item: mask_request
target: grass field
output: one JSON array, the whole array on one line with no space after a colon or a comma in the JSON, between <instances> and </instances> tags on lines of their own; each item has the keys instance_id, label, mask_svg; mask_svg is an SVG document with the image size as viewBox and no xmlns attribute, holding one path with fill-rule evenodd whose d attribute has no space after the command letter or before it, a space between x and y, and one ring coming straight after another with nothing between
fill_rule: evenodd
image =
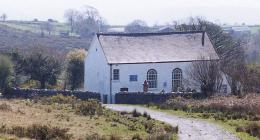
<instances>
[{"instance_id":1,"label":"grass field","mask_svg":"<svg viewBox=\"0 0 260 140\"><path fill-rule=\"evenodd\" d=\"M41 22L24 21L7 21L5 22L0 22L0 25L5 25L12 28L25 31L29 31L35 33L41 33L41 26L46 22L42 22L40 21ZM60 23L52 22L53 23L49 23L53 26L53 30L51 34L54 35L59 35L61 31L62 32L68 32L69 30L69 26L64 23Z\"/></svg>"},{"instance_id":2,"label":"grass field","mask_svg":"<svg viewBox=\"0 0 260 140\"><path fill-rule=\"evenodd\" d=\"M254 34L260 31L260 25L255 25L257 26L250 26L251 32Z\"/></svg>"},{"instance_id":3,"label":"grass field","mask_svg":"<svg viewBox=\"0 0 260 140\"><path fill-rule=\"evenodd\" d=\"M165 130L171 128L170 126L161 122L148 118L148 116L143 116L140 114L137 116L133 117L131 113L120 113L111 111L103 108L104 113L103 111L102 115L88 115L84 114L92 112L89 109L88 112L75 113L75 109L72 109L74 105L64 104L58 103L44 104L41 102L35 102L28 100L6 100L0 99L0 112L1 116L0 123L0 140L19 139L31 139L24 137L20 136L22 132L20 131L36 124L39 125L51 127L57 127L61 129L68 129L67 134L73 136L69 139L76 139L81 140L96 135L102 137L108 138L112 136L117 137L117 140L131 140L133 136L139 137L142 139L146 139L149 137L154 137L153 134L158 134L162 131L156 128L162 128ZM11 133L5 132L3 128L11 128ZM177 139L176 131L175 133L172 132L171 134L174 139ZM90 103L85 106L89 107Z\"/></svg>"}]
</instances>

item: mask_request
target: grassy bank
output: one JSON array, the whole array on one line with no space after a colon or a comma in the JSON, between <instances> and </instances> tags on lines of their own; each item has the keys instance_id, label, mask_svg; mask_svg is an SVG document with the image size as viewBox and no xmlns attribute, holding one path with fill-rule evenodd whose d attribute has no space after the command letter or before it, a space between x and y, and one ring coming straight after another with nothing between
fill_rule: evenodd
<instances>
[{"instance_id":1,"label":"grassy bank","mask_svg":"<svg viewBox=\"0 0 260 140\"><path fill-rule=\"evenodd\" d=\"M245 140L255 140L259 139L260 131L260 119L259 115L260 103L260 96L258 95L253 94L243 97L237 97L233 96L227 97L214 97L206 99L199 100L179 98L175 98L167 101L166 103L159 105L147 105L147 107L165 112L179 116L199 119L220 125L226 130L237 135L240 139Z\"/></svg>"},{"instance_id":2,"label":"grassy bank","mask_svg":"<svg viewBox=\"0 0 260 140\"><path fill-rule=\"evenodd\" d=\"M23 138L30 139L49 139L47 138L55 139L77 139L81 140L84 139L108 140L112 139L119 140L130 140L135 137L138 140L154 140L163 138L168 139L177 139L177 128L172 127L169 125L150 118L149 114L141 114L135 111L131 113L121 112L116 112L103 108L99 102L93 100L85 101L76 100L74 97L66 97L59 95L54 97L35 100L0 100L0 111L1 115L0 124L0 139L6 140L9 139L19 139Z\"/></svg>"}]
</instances>

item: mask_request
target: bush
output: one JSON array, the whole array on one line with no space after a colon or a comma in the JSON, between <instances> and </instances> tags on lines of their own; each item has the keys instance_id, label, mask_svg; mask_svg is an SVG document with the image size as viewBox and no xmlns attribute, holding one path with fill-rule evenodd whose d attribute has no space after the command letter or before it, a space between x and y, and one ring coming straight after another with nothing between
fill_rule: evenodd
<instances>
[{"instance_id":1,"label":"bush","mask_svg":"<svg viewBox=\"0 0 260 140\"><path fill-rule=\"evenodd\" d=\"M84 140L107 140L107 138L103 136L101 136L97 134L92 134L94 135L90 135L86 136L86 139Z\"/></svg>"},{"instance_id":2,"label":"bush","mask_svg":"<svg viewBox=\"0 0 260 140\"><path fill-rule=\"evenodd\" d=\"M13 70L13 65L11 61L8 57L1 55L0 56L0 92L3 91L5 91L8 87L12 86L11 85Z\"/></svg>"},{"instance_id":3,"label":"bush","mask_svg":"<svg viewBox=\"0 0 260 140\"><path fill-rule=\"evenodd\" d=\"M83 49L76 49L78 50L71 51L67 56L66 73L66 80L70 86L70 89L73 90L74 90L81 87L83 82L84 82L84 66L85 50Z\"/></svg>"},{"instance_id":4,"label":"bush","mask_svg":"<svg viewBox=\"0 0 260 140\"><path fill-rule=\"evenodd\" d=\"M81 103L78 104L80 105L76 105L76 113L82 115L88 116L101 115L103 114L103 108L101 104L102 103L100 103L96 100L90 100L86 101L82 101Z\"/></svg>"},{"instance_id":5,"label":"bush","mask_svg":"<svg viewBox=\"0 0 260 140\"><path fill-rule=\"evenodd\" d=\"M139 134L135 134L132 138L132 140L143 140Z\"/></svg>"},{"instance_id":6,"label":"bush","mask_svg":"<svg viewBox=\"0 0 260 140\"><path fill-rule=\"evenodd\" d=\"M63 104L74 104L76 102L76 98L73 96L65 96L62 94L58 94L50 97L45 97L41 98L41 99L40 101L45 104L52 104L56 103Z\"/></svg>"},{"instance_id":7,"label":"bush","mask_svg":"<svg viewBox=\"0 0 260 140\"><path fill-rule=\"evenodd\" d=\"M132 116L135 117L139 117L143 115L139 112L138 113L136 109L135 108L132 112Z\"/></svg>"},{"instance_id":8,"label":"bush","mask_svg":"<svg viewBox=\"0 0 260 140\"><path fill-rule=\"evenodd\" d=\"M71 139L72 135L68 134L67 135L68 129L62 129L58 127L54 127L43 125L36 124L26 127L18 126L14 126L10 128L6 128L8 127L2 125L1 130L0 128L0 133L5 133L13 135L20 137L28 137L32 139L41 140L50 140L54 139L59 140L67 140Z\"/></svg>"},{"instance_id":9,"label":"bush","mask_svg":"<svg viewBox=\"0 0 260 140\"><path fill-rule=\"evenodd\" d=\"M164 126L164 130L168 133L173 133L177 134L178 132L178 126L176 127L174 127L168 124L165 124Z\"/></svg>"},{"instance_id":10,"label":"bush","mask_svg":"<svg viewBox=\"0 0 260 140\"><path fill-rule=\"evenodd\" d=\"M12 110L11 106L5 103L4 103L0 105L0 111L12 111Z\"/></svg>"},{"instance_id":11,"label":"bush","mask_svg":"<svg viewBox=\"0 0 260 140\"><path fill-rule=\"evenodd\" d=\"M237 127L236 131L239 132L245 132L253 136L260 138L260 125L256 123L253 123L245 126L241 126Z\"/></svg>"},{"instance_id":12,"label":"bush","mask_svg":"<svg viewBox=\"0 0 260 140\"><path fill-rule=\"evenodd\" d=\"M199 99L201 100L193 99L187 99L179 97L173 98L174 99L170 99L165 103L157 106L160 108L163 109L181 110L190 113L203 113L201 117L207 118L212 117L216 119L216 120L235 119L249 119L254 121L256 120L260 120L260 103L259 105L260 99L260 95L254 94L249 94L244 97L240 98L239 98L235 96L218 96L205 99Z\"/></svg>"},{"instance_id":13,"label":"bush","mask_svg":"<svg viewBox=\"0 0 260 140\"><path fill-rule=\"evenodd\" d=\"M152 134L148 136L146 140L174 140L173 134L167 133L159 133L157 134Z\"/></svg>"}]
</instances>

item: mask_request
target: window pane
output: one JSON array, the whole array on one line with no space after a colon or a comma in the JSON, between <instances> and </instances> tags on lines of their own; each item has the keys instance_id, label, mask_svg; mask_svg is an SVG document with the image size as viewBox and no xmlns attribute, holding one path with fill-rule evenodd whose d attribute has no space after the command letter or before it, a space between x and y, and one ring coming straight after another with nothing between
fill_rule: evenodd
<instances>
[{"instance_id":1,"label":"window pane","mask_svg":"<svg viewBox=\"0 0 260 140\"><path fill-rule=\"evenodd\" d=\"M119 80L119 69L113 69L113 80Z\"/></svg>"},{"instance_id":2,"label":"window pane","mask_svg":"<svg viewBox=\"0 0 260 140\"><path fill-rule=\"evenodd\" d=\"M130 81L138 81L137 75L130 75Z\"/></svg>"},{"instance_id":3,"label":"window pane","mask_svg":"<svg viewBox=\"0 0 260 140\"><path fill-rule=\"evenodd\" d=\"M182 87L182 70L178 68L177 68L173 70L172 77L173 91L177 91L179 87Z\"/></svg>"},{"instance_id":4,"label":"window pane","mask_svg":"<svg viewBox=\"0 0 260 140\"><path fill-rule=\"evenodd\" d=\"M157 74L156 70L151 69L151 71L150 69L147 73L147 81L149 85L148 84L149 88L157 88Z\"/></svg>"}]
</instances>

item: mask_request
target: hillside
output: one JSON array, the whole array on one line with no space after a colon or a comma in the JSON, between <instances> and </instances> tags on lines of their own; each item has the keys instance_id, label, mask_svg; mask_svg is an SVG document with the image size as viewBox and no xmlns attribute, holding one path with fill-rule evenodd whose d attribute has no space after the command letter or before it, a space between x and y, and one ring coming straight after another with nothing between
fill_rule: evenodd
<instances>
[{"instance_id":1,"label":"hillside","mask_svg":"<svg viewBox=\"0 0 260 140\"><path fill-rule=\"evenodd\" d=\"M7 51L11 49L18 48L19 48L26 51L26 50L29 46L33 46L37 44L54 48L55 50L67 52L67 51L72 49L73 48L83 48L88 49L91 39L92 38L88 38L72 37L73 36L68 37L64 37L56 35L50 35L40 36L42 35L36 32L38 31L33 31L34 27L25 26L21 26L10 24L8 23L9 25L5 25L3 24L8 24L2 22L0 25L0 51ZM16 27L11 27L11 25L14 26ZM27 30L30 28L31 28L31 30ZM25 29L25 27L27 27L27 29Z\"/></svg>"},{"instance_id":2,"label":"hillside","mask_svg":"<svg viewBox=\"0 0 260 140\"><path fill-rule=\"evenodd\" d=\"M54 35L58 35L62 32L69 32L69 26L67 24L63 23L55 22L39 21L18 21L14 20L12 21L0 22L0 25L5 25L11 28L17 29L25 31L29 31L31 32L40 34L41 33L41 29L43 26L43 25L47 23L51 25L52 26L52 30L51 34Z\"/></svg>"}]
</instances>

